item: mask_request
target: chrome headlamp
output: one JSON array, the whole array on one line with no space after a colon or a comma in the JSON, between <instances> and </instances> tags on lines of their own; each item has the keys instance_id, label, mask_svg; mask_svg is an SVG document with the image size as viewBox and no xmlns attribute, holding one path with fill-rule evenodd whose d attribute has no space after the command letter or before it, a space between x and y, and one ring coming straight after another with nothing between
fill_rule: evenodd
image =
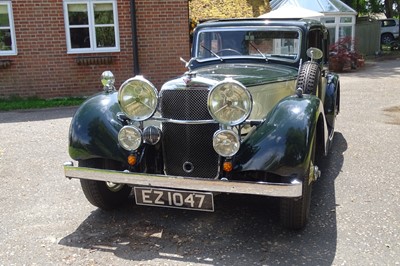
<instances>
[{"instance_id":1,"label":"chrome headlamp","mask_svg":"<svg viewBox=\"0 0 400 266\"><path fill-rule=\"evenodd\" d=\"M154 145L158 143L160 141L162 133L160 128L159 128L155 126L147 126L143 131L143 142L147 144Z\"/></svg>"},{"instance_id":2,"label":"chrome headlamp","mask_svg":"<svg viewBox=\"0 0 400 266\"><path fill-rule=\"evenodd\" d=\"M225 157L229 157L235 155L238 151L240 147L240 139L238 135L238 134L231 130L220 130L216 132L215 131L213 138L213 146L215 151L221 156Z\"/></svg>"},{"instance_id":3,"label":"chrome headlamp","mask_svg":"<svg viewBox=\"0 0 400 266\"><path fill-rule=\"evenodd\" d=\"M135 121L143 121L149 118L153 115L156 110L158 102L158 94L157 90L154 85L147 80L141 76L136 76L136 77L129 79L122 84L119 90L118 95L118 101L123 112L131 119Z\"/></svg>"},{"instance_id":4,"label":"chrome headlamp","mask_svg":"<svg viewBox=\"0 0 400 266\"><path fill-rule=\"evenodd\" d=\"M210 113L212 117L220 123L225 125L232 126L240 124L248 118L251 112L252 108L252 98L250 93L245 86L238 82L232 79L226 79L213 87L209 93L208 98L208 108Z\"/></svg>"},{"instance_id":5,"label":"chrome headlamp","mask_svg":"<svg viewBox=\"0 0 400 266\"><path fill-rule=\"evenodd\" d=\"M103 90L107 93L109 93L115 91L115 85L114 87L115 82L115 78L112 72L110 71L104 71L101 76L101 82L103 86Z\"/></svg>"},{"instance_id":6,"label":"chrome headlamp","mask_svg":"<svg viewBox=\"0 0 400 266\"><path fill-rule=\"evenodd\" d=\"M129 151L133 151L137 150L140 146L142 142L142 133L140 129L133 126L125 126L119 131L118 136L118 141L122 148Z\"/></svg>"},{"instance_id":7,"label":"chrome headlamp","mask_svg":"<svg viewBox=\"0 0 400 266\"><path fill-rule=\"evenodd\" d=\"M110 71L104 71L101 76L101 82L103 86L114 86L115 80L115 78L112 72Z\"/></svg>"}]
</instances>

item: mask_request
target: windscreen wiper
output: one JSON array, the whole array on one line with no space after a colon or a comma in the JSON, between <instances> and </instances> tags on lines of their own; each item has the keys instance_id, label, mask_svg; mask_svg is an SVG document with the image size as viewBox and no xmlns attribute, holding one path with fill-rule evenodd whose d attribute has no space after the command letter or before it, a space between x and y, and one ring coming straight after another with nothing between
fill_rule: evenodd
<instances>
[{"instance_id":1,"label":"windscreen wiper","mask_svg":"<svg viewBox=\"0 0 400 266\"><path fill-rule=\"evenodd\" d=\"M203 48L209 52L216 57L221 61L223 61L223 58L221 57L217 54L211 50L207 48L202 44L201 45L202 49Z\"/></svg>"},{"instance_id":2,"label":"windscreen wiper","mask_svg":"<svg viewBox=\"0 0 400 266\"><path fill-rule=\"evenodd\" d=\"M268 62L268 58L255 46L250 40L249 44L260 54L263 58L264 59Z\"/></svg>"}]
</instances>

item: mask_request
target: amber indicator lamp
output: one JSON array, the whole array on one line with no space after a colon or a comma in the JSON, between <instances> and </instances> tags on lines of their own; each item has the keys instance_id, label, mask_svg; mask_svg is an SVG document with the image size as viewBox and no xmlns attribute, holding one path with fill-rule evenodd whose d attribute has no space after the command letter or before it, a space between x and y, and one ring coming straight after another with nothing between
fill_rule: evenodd
<instances>
[{"instance_id":1,"label":"amber indicator lamp","mask_svg":"<svg viewBox=\"0 0 400 266\"><path fill-rule=\"evenodd\" d=\"M132 166L134 166L136 164L137 160L136 156L132 154L128 156L128 164Z\"/></svg>"},{"instance_id":2,"label":"amber indicator lamp","mask_svg":"<svg viewBox=\"0 0 400 266\"><path fill-rule=\"evenodd\" d=\"M232 162L228 161L227 161L223 163L223 170L226 172L231 172L233 168Z\"/></svg>"}]
</instances>

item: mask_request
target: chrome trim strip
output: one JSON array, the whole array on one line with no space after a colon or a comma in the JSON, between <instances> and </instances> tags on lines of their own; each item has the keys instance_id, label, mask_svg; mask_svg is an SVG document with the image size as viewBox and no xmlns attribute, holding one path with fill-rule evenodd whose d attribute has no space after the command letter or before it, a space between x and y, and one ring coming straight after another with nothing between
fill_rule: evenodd
<instances>
[{"instance_id":1,"label":"chrome trim strip","mask_svg":"<svg viewBox=\"0 0 400 266\"><path fill-rule=\"evenodd\" d=\"M217 124L218 122L214 120L210 119L211 120L179 120L166 118L158 117L154 117L150 118L156 121L160 121L163 122L179 124L208 124L212 123Z\"/></svg>"},{"instance_id":2,"label":"chrome trim strip","mask_svg":"<svg viewBox=\"0 0 400 266\"><path fill-rule=\"evenodd\" d=\"M218 124L219 122L215 120L209 119L211 120L179 120L166 118L160 117L154 117L154 116L151 118L147 120L151 120L158 121L167 123L184 124L209 124L211 123ZM243 124L256 123L260 123L264 121L265 120L259 119L249 119L245 121L244 120Z\"/></svg>"},{"instance_id":3,"label":"chrome trim strip","mask_svg":"<svg viewBox=\"0 0 400 266\"><path fill-rule=\"evenodd\" d=\"M296 179L291 183L269 183L265 182L253 183L255 182L224 181L212 179L189 178L178 176L155 175L131 172L124 172L109 170L98 169L79 167L75 167L69 162L64 165L65 176L70 179L74 178L85 179L109 182L133 185L144 186L168 188L188 190L193 190L211 192L232 193L257 195L277 197L286 197L293 198L302 196L302 182Z\"/></svg>"}]
</instances>

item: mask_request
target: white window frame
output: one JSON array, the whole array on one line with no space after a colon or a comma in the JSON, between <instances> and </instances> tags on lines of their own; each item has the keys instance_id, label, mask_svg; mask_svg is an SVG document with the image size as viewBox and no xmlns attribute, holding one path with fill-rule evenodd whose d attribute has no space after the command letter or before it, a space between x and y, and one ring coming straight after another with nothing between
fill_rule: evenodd
<instances>
[{"instance_id":1,"label":"white window frame","mask_svg":"<svg viewBox=\"0 0 400 266\"><path fill-rule=\"evenodd\" d=\"M119 52L120 48L119 27L118 23L117 0L64 0L63 4L64 6L64 17L66 38L67 50L67 54L92 53L118 52ZM89 24L90 48L72 48L71 43L70 32L70 28L73 28L69 24L68 8L68 4L85 4L87 7ZM115 35L115 47L97 47L96 42L96 35L94 17L94 5L99 3L111 3L113 7L113 12L114 24L110 24L107 26L113 26Z\"/></svg>"},{"instance_id":2,"label":"white window frame","mask_svg":"<svg viewBox=\"0 0 400 266\"><path fill-rule=\"evenodd\" d=\"M335 34L334 38L336 43L342 36L340 34L341 27L346 26L351 26L352 29L351 34L351 38L354 39L355 37L355 22L356 20L354 15L341 15L337 16L331 15L325 15L327 16L320 19L327 28L334 28L335 30ZM351 18L351 22L341 22L341 18ZM333 19L334 17L335 21L335 22L326 23L325 20L328 19Z\"/></svg>"},{"instance_id":3,"label":"white window frame","mask_svg":"<svg viewBox=\"0 0 400 266\"><path fill-rule=\"evenodd\" d=\"M338 39L343 38L341 28L344 27L351 27L351 33L350 35L351 39L354 39L355 32L354 34L355 28L355 18L351 16L342 16L338 17L338 35ZM344 19L349 18L352 20L349 22L343 22L341 21L342 17Z\"/></svg>"},{"instance_id":4,"label":"white window frame","mask_svg":"<svg viewBox=\"0 0 400 266\"><path fill-rule=\"evenodd\" d=\"M5 27L0 26L0 29L9 29L11 34L11 38L12 46L11 44L12 49L10 50L4 51L0 50L0 56L6 56L13 55L17 55L17 50L16 39L14 23L13 12L11 0L7 1L0 1L0 5L6 5L7 7L8 14L9 18L9 26Z\"/></svg>"}]
</instances>

